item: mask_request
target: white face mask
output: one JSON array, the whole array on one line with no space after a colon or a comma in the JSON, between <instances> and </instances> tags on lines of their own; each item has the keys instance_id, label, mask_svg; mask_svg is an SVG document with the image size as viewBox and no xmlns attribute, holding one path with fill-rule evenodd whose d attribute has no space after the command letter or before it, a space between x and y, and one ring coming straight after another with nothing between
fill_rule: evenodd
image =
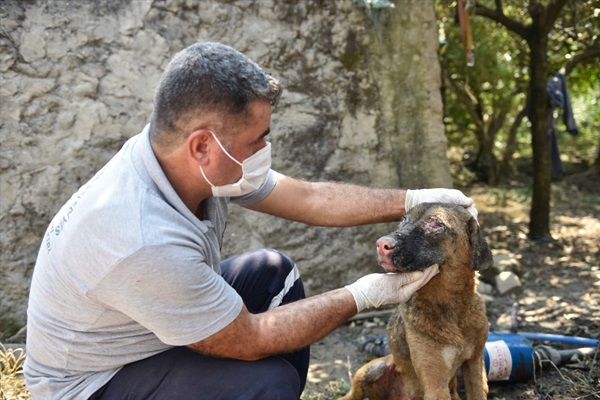
<instances>
[{"instance_id":1,"label":"white face mask","mask_svg":"<svg viewBox=\"0 0 600 400\"><path fill-rule=\"evenodd\" d=\"M213 196L218 197L232 197L241 196L252 192L259 188L265 180L271 166L271 143L267 142L266 146L258 151L254 154L246 159L241 163L230 155L213 132L209 131L213 136L224 153L233 161L242 167L242 176L237 182L220 186L216 186L209 181L200 165L200 170L204 178L211 187Z\"/></svg>"}]
</instances>

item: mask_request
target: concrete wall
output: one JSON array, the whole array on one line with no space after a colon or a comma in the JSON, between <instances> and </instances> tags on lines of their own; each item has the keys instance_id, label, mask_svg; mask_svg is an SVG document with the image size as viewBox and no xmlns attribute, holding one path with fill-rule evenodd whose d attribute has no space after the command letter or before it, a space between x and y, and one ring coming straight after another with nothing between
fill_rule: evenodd
<instances>
[{"instance_id":1,"label":"concrete wall","mask_svg":"<svg viewBox=\"0 0 600 400\"><path fill-rule=\"evenodd\" d=\"M28 286L40 242L48 223L60 206L111 157L127 139L141 131L150 116L154 88L167 60L183 47L200 40L219 40L245 53L284 82L285 94L272 119L273 165L280 172L312 180L340 180L367 185L395 187L451 186L443 127L436 31L433 1L401 0L392 8L377 10L366 7L367 0L270 0L250 1L184 0L6 1L0 3L0 234L0 332L25 323ZM394 224L341 229L312 228L235 208L225 239L224 256L259 247L275 247L290 254L298 263L310 294L346 284L364 273L379 270L374 260L374 241Z\"/></svg>"}]
</instances>

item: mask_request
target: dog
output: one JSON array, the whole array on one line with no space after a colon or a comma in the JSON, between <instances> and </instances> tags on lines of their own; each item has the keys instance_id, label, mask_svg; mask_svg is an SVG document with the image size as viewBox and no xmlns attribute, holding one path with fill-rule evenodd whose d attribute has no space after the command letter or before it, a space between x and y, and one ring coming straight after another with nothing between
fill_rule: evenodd
<instances>
[{"instance_id":1,"label":"dog","mask_svg":"<svg viewBox=\"0 0 600 400\"><path fill-rule=\"evenodd\" d=\"M484 303L476 289L476 271L490 267L493 263L490 249L475 218L462 206L439 203L423 203L410 210L401 221L397 230L379 239L376 244L378 263L388 272L404 272L421 270L438 263L439 273L413 295L409 301L399 306L390 318L387 328L388 339L391 355L374 360L360 368L354 376L351 391L342 399L351 400L367 399L406 400L461 399L458 393L457 374L461 371L467 400L486 400L488 389L484 360L484 349L488 332L488 322Z\"/></svg>"}]
</instances>

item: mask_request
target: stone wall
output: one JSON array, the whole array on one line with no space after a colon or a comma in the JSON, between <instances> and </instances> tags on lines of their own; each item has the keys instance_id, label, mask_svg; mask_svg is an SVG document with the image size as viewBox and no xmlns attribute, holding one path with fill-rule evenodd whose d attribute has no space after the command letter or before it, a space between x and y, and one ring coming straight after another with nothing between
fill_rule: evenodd
<instances>
[{"instance_id":1,"label":"stone wall","mask_svg":"<svg viewBox=\"0 0 600 400\"><path fill-rule=\"evenodd\" d=\"M439 68L433 0L398 0L395 8L375 9L366 6L370 0L219 0L150 0L28 1L10 0L0 3L0 230L0 333L11 320L15 325L24 324L29 282L40 242L48 223L60 206L132 136L148 122L156 83L169 58L185 46L200 40L217 40L241 50L281 80L286 89L272 120L273 166L280 172L311 180L340 180L366 185L396 187L451 186L442 121ZM234 208L224 243L224 256L259 247L275 247L295 257L311 294L348 283L362 274L379 270L374 260L374 240L392 224L340 229L313 228Z\"/></svg>"}]
</instances>

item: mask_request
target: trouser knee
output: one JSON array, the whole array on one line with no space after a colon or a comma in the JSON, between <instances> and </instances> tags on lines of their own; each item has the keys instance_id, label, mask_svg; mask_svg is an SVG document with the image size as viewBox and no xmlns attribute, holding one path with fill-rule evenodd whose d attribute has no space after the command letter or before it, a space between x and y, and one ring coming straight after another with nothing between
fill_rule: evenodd
<instances>
[{"instance_id":1,"label":"trouser knee","mask_svg":"<svg viewBox=\"0 0 600 400\"><path fill-rule=\"evenodd\" d=\"M262 384L264 387L260 389L263 395L255 398L282 399L280 400L299 399L303 386L302 380L299 376L297 370L290 363L283 359L278 357L274 357L267 360L269 364L262 375L264 378Z\"/></svg>"},{"instance_id":2,"label":"trouser knee","mask_svg":"<svg viewBox=\"0 0 600 400\"><path fill-rule=\"evenodd\" d=\"M224 260L221 264L222 276L240 295L249 311L253 313L261 313L273 308L305 298L305 293L299 271L293 260L288 256L278 251L271 249L260 249ZM282 355L297 371L296 376L300 377L300 387L303 388L306 382L310 356L310 351L308 347L295 352Z\"/></svg>"},{"instance_id":3,"label":"trouser knee","mask_svg":"<svg viewBox=\"0 0 600 400\"><path fill-rule=\"evenodd\" d=\"M249 310L254 313L259 313L278 306L304 298L305 293L299 271L294 262L290 257L276 250L270 249L260 249L226 259L221 264L222 276L241 296Z\"/></svg>"}]
</instances>

